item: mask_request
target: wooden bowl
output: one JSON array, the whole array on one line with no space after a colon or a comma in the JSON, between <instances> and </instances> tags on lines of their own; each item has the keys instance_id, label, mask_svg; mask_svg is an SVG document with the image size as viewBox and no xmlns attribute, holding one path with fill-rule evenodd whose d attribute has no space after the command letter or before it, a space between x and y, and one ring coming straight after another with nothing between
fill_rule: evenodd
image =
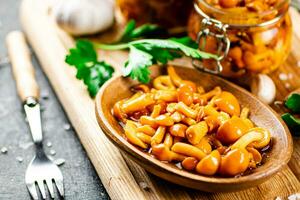
<instances>
[{"instance_id":1,"label":"wooden bowl","mask_svg":"<svg viewBox=\"0 0 300 200\"><path fill-rule=\"evenodd\" d=\"M292 139L288 129L281 119L271 108L260 101L254 96L245 90L219 77L198 71L194 69L181 67L175 67L178 74L184 79L193 81L202 86L207 90L211 89L215 86L221 86L222 89L233 93L238 99L241 105L250 108L250 114L249 118L258 126L266 128L271 132L273 145L268 157L263 165L254 170L251 174L236 178L227 178L203 176L182 170L171 164L164 163L137 148L128 142L123 136L123 130L111 112L114 104L118 101L132 95L130 88L138 83L128 78L118 77L113 78L104 85L99 92L96 98L96 116L99 124L105 134L120 150L124 152L133 160L149 172L168 181L184 186L209 192L225 192L241 190L258 185L265 181L285 166L291 157L292 151ZM152 78L162 74L166 74L164 67L152 66Z\"/></svg>"}]
</instances>

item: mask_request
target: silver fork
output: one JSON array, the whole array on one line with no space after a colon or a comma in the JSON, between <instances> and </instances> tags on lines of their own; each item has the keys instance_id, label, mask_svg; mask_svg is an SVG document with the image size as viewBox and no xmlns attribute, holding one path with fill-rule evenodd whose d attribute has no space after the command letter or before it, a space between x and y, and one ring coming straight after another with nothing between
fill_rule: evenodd
<instances>
[{"instance_id":1,"label":"silver fork","mask_svg":"<svg viewBox=\"0 0 300 200\"><path fill-rule=\"evenodd\" d=\"M26 185L33 199L38 199L38 193L36 186L40 192L43 199L46 199L46 190L45 185L47 186L51 198L54 198L54 187L55 185L60 196L64 197L63 177L61 172L57 165L52 162L45 153L43 149L42 140L43 140L42 133L40 111L40 106L38 101L39 97L39 89L36 80L35 81L34 69L30 60L30 53L25 40L23 33L19 31L15 31L10 33L9 33L6 39L8 50L8 52L12 65L13 74L15 79L19 96L24 104L24 108L28 121L32 137L36 147L36 154L29 164L26 171L25 178Z\"/></svg>"}]
</instances>

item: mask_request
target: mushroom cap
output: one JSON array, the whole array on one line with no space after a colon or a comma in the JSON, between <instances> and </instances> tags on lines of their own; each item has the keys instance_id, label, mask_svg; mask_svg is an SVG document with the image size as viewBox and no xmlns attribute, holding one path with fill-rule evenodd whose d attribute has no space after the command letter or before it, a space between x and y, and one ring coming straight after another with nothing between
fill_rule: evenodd
<instances>
[{"instance_id":1,"label":"mushroom cap","mask_svg":"<svg viewBox=\"0 0 300 200\"><path fill-rule=\"evenodd\" d=\"M197 172L204 175L214 175L217 171L219 167L221 159L221 156L218 150L215 150L210 153L210 154L205 157L197 164L196 169Z\"/></svg>"},{"instance_id":2,"label":"mushroom cap","mask_svg":"<svg viewBox=\"0 0 300 200\"><path fill-rule=\"evenodd\" d=\"M221 163L218 171L221 175L228 176L234 176L243 173L248 168L250 160L250 157L248 151L244 149L234 149L230 151L224 156L222 156L221 161Z\"/></svg>"},{"instance_id":3,"label":"mushroom cap","mask_svg":"<svg viewBox=\"0 0 300 200\"><path fill-rule=\"evenodd\" d=\"M177 137L185 137L185 133L187 128L189 128L186 125L178 123L179 124L176 124L172 125L169 129L170 134Z\"/></svg>"},{"instance_id":4,"label":"mushroom cap","mask_svg":"<svg viewBox=\"0 0 300 200\"><path fill-rule=\"evenodd\" d=\"M216 135L217 139L221 141L222 143L229 144L233 143L236 141L249 130L249 128L248 124L246 124L244 120L238 117L234 116L233 117L220 126L218 130Z\"/></svg>"},{"instance_id":5,"label":"mushroom cap","mask_svg":"<svg viewBox=\"0 0 300 200\"><path fill-rule=\"evenodd\" d=\"M191 171L195 169L197 165L198 161L196 158L192 157L189 157L185 158L182 162L182 167L187 170Z\"/></svg>"},{"instance_id":6,"label":"mushroom cap","mask_svg":"<svg viewBox=\"0 0 300 200\"><path fill-rule=\"evenodd\" d=\"M193 103L194 99L193 98L193 94L194 92L192 87L186 84L181 84L179 88L178 89L178 102L182 102L189 106Z\"/></svg>"},{"instance_id":7,"label":"mushroom cap","mask_svg":"<svg viewBox=\"0 0 300 200\"><path fill-rule=\"evenodd\" d=\"M224 91L219 95L218 96L214 101L214 102L220 110L225 112L231 115L232 116L234 115L239 116L240 112L240 106L238 101L235 96L232 93Z\"/></svg>"}]
</instances>

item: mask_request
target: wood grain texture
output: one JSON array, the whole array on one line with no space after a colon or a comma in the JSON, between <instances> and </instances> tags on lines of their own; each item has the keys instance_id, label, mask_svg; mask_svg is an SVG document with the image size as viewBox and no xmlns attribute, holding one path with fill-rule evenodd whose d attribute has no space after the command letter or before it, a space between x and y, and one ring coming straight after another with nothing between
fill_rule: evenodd
<instances>
[{"instance_id":1,"label":"wood grain texture","mask_svg":"<svg viewBox=\"0 0 300 200\"><path fill-rule=\"evenodd\" d=\"M130 160L125 159L129 167L127 168L124 160L118 150L110 144L97 126L93 113L94 109L93 102L89 97L83 84L74 78L74 71L63 63L64 57L68 48L74 44L72 38L66 34L58 31L51 19L47 14L48 9L37 0L24 0L23 5L22 24L41 63L58 96L74 126L83 145L87 151L89 156L109 194L112 199L128 199L130 194L135 193L136 198L145 199L173 199L177 197L181 199L272 199L278 196L285 198L289 195L300 191L300 186L299 182L289 167L287 167L268 181L257 187L239 192L231 193L206 193L188 189L164 181L145 172L145 171ZM126 59L126 52L107 52L99 51L99 56L115 66L121 67L121 63ZM155 193L150 194L137 188L137 184L131 183L133 176L138 183L142 181L149 185L151 191ZM293 57L300 42L294 48L293 52L286 64L295 66L296 61ZM277 99L284 98L282 92L287 93L286 88L279 88L277 95ZM299 156L298 161L293 158L290 163L294 161L296 168L299 168ZM273 77L278 79L278 72L275 72ZM295 146L295 150L300 149L298 142ZM115 166L108 165L108 161L115 163ZM283 83L280 81L275 83L280 87ZM124 179L115 178L117 174ZM187 63L181 60L176 63ZM293 85L293 88L299 87L300 85ZM54 72L59 68L59 73ZM134 175L128 174L129 170ZM127 192L130 187L131 193ZM111 169L117 170L120 174ZM112 156L116 159L112 161ZM123 181L130 180L129 183ZM300 59L298 54L298 60ZM106 168L113 167L109 169Z\"/></svg>"}]
</instances>

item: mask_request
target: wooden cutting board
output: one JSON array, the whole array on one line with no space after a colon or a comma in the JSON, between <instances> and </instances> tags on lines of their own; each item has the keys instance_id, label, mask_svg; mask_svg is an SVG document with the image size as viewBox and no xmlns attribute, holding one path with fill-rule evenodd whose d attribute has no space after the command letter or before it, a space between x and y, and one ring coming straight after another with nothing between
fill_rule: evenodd
<instances>
[{"instance_id":1,"label":"wooden cutting board","mask_svg":"<svg viewBox=\"0 0 300 200\"><path fill-rule=\"evenodd\" d=\"M112 199L184 199L188 200L193 199L273 199L277 197L286 198L290 195L300 192L300 140L295 138L294 141L294 154L288 166L268 181L256 187L243 191L231 193L206 193L186 188L169 183L146 172L136 164L121 154L117 148L112 145L98 126L95 118L94 109L94 101L89 96L83 83L79 81L75 78L75 70L71 67L64 63L64 59L70 47L74 46L74 39L64 32L57 28L50 14L49 2L38 0L23 0L20 11L21 23L30 43L34 50L40 62L42 67L64 108L98 174L108 193ZM300 37L300 16L295 10L291 10L291 14L295 25L295 31L293 42L292 52L287 61L282 67L271 75L277 86L277 100L282 100L288 92L300 87L300 69L299 65L300 57ZM116 67L117 74L127 56L126 52L117 51L113 52L109 52L99 51L99 57ZM287 74L292 73L293 78L283 81L278 78L281 73ZM103 39L107 41L111 40L118 32L111 34L107 34ZM187 60L178 60L177 63L187 64ZM280 111L275 105L274 110Z\"/></svg>"}]
</instances>

